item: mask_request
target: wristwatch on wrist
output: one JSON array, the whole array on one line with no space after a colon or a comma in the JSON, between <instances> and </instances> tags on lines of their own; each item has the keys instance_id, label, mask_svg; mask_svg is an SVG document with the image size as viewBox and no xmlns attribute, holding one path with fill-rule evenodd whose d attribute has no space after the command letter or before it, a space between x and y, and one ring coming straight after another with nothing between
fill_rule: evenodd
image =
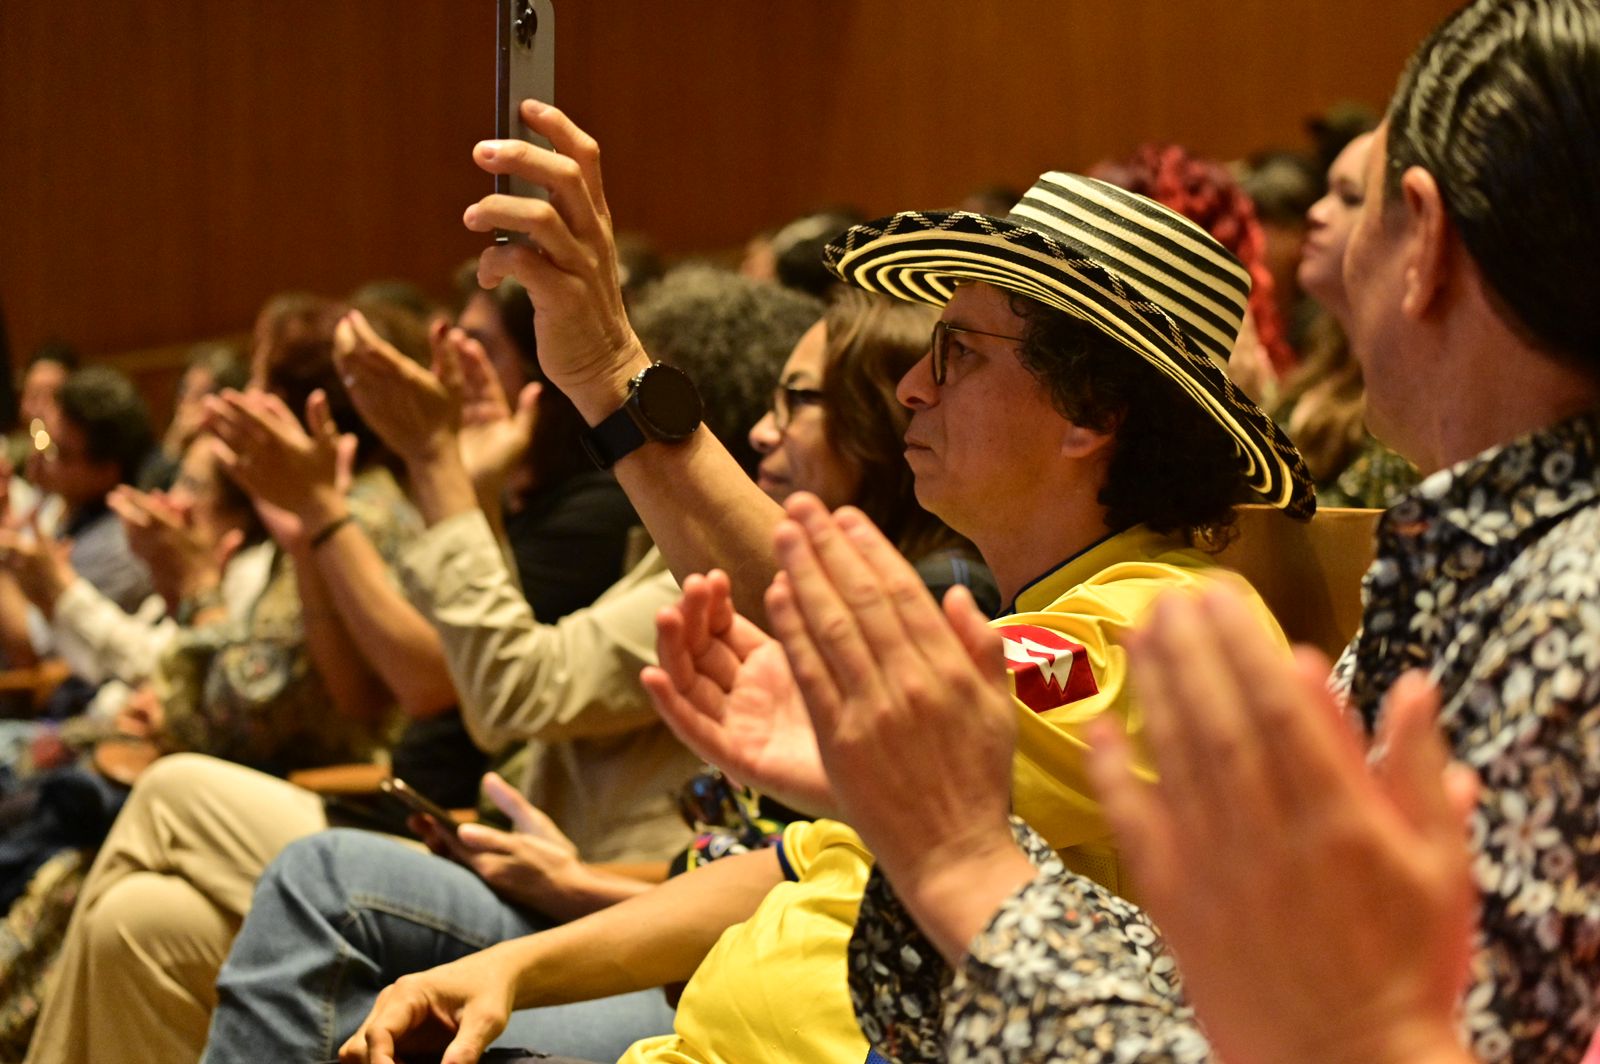
<instances>
[{"instance_id":1,"label":"wristwatch on wrist","mask_svg":"<svg viewBox=\"0 0 1600 1064\"><path fill-rule=\"evenodd\" d=\"M608 469L616 462L649 441L680 442L692 435L702 422L703 406L698 393L689 377L679 369L657 361L631 379L627 396L622 406L582 436L584 450L601 469Z\"/></svg>"}]
</instances>

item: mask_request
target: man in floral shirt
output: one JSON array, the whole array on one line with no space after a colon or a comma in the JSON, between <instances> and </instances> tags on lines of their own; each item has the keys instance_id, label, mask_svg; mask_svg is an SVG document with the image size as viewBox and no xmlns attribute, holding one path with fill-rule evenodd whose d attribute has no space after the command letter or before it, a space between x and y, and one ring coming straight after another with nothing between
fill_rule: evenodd
<instances>
[{"instance_id":1,"label":"man in floral shirt","mask_svg":"<svg viewBox=\"0 0 1600 1064\"><path fill-rule=\"evenodd\" d=\"M1424 43L1403 77L1369 164L1366 205L1347 254L1346 275L1354 304L1353 347L1364 360L1371 430L1430 475L1382 519L1376 562L1366 577L1363 629L1335 669L1334 684L1370 726L1402 672L1422 668L1439 689L1439 726L1455 758L1476 771L1480 790L1469 820L1482 925L1461 1010L1462 1040L1477 1061L1579 1061L1600 1017L1600 540L1600 279L1593 266L1600 233L1600 12L1593 0L1478 0L1451 18ZM860 912L851 967L858 1011L867 1035L891 1058L1001 1061L1204 1060L1211 1054L1175 990L1173 969L1139 912L1055 867L1018 827L1034 867L962 950L943 949L954 976L906 917L943 946L941 930L974 924L960 896L897 899L876 880ZM1191 883L1163 894L1135 862L1135 882L1193 971L1215 970L1178 935L1214 897ZM1172 685L1190 655L1170 655L1169 667L1148 670L1176 706L1202 722L1217 719L1205 683ZM929 834L972 839L960 806L926 790L914 797L922 810L955 810ZM873 821L889 806L860 802L846 816L873 845ZM1351 1045L1330 1045L1318 1059L1350 1059ZM966 737L941 726L935 741L962 747ZM1291 911L1301 902L1292 891L1272 907ZM880 858L880 872L898 886L897 871ZM993 849L971 847L992 870ZM1230 1043L1230 1061L1250 1057Z\"/></svg>"}]
</instances>

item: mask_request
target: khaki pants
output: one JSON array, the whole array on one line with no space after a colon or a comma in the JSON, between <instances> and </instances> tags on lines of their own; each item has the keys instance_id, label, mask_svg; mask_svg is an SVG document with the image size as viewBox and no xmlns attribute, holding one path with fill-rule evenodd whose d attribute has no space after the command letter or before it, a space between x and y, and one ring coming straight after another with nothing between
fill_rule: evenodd
<instances>
[{"instance_id":1,"label":"khaki pants","mask_svg":"<svg viewBox=\"0 0 1600 1064\"><path fill-rule=\"evenodd\" d=\"M289 843L327 827L320 798L287 782L231 763L197 755L178 754L161 759L141 776L91 869L69 926L60 964L49 984L26 1064L152 1062L172 1063L199 1060L216 1000L215 979L250 905L254 886L265 866Z\"/></svg>"}]
</instances>

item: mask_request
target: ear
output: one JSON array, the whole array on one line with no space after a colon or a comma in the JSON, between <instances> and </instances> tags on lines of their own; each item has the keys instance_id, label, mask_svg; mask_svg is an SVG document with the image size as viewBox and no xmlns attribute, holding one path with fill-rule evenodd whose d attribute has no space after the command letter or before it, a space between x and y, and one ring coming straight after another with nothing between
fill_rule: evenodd
<instances>
[{"instance_id":1,"label":"ear","mask_svg":"<svg viewBox=\"0 0 1600 1064\"><path fill-rule=\"evenodd\" d=\"M1401 307L1410 318L1425 317L1450 286L1452 263L1451 245L1455 236L1437 181L1431 173L1420 167L1411 167L1402 175L1401 190L1408 226L1406 259Z\"/></svg>"},{"instance_id":2,"label":"ear","mask_svg":"<svg viewBox=\"0 0 1600 1064\"><path fill-rule=\"evenodd\" d=\"M1116 431L1116 425L1104 430L1094 429L1071 422L1067 422L1062 438L1061 453L1064 458L1085 459L1109 448Z\"/></svg>"}]
</instances>

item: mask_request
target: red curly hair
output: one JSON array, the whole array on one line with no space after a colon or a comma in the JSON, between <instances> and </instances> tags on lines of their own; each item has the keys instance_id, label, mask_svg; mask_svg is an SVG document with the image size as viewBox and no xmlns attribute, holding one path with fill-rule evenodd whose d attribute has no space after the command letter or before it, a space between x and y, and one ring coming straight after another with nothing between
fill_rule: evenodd
<instances>
[{"instance_id":1,"label":"red curly hair","mask_svg":"<svg viewBox=\"0 0 1600 1064\"><path fill-rule=\"evenodd\" d=\"M1275 302L1275 287L1265 262L1265 239L1252 201L1221 163L1193 156L1178 145L1146 143L1124 161L1100 164L1093 175L1163 204L1201 226L1241 261L1253 280L1248 306L1259 337L1274 371L1280 378L1298 362Z\"/></svg>"}]
</instances>

